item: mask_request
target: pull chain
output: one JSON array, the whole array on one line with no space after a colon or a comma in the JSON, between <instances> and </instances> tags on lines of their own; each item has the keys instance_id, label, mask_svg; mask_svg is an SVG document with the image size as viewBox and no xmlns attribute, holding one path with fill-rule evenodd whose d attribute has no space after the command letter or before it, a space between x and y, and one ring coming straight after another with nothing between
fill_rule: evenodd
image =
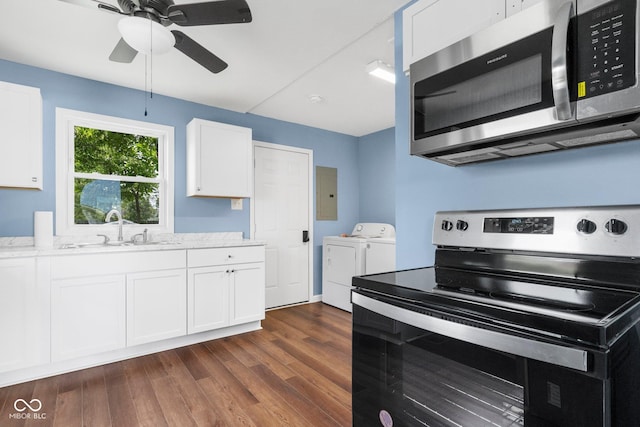
<instances>
[{"instance_id":1,"label":"pull chain","mask_svg":"<svg viewBox=\"0 0 640 427\"><path fill-rule=\"evenodd\" d=\"M148 114L148 105L147 92L149 92L149 98L153 98L153 45L153 30L152 21L149 17L150 33L150 50L149 54L145 54L145 88L144 92L145 102L144 116L146 117Z\"/></svg>"},{"instance_id":2,"label":"pull chain","mask_svg":"<svg viewBox=\"0 0 640 427\"><path fill-rule=\"evenodd\" d=\"M144 82L145 86L144 91L144 116L146 117L148 113L147 112L147 84L148 80L147 76L148 70L148 62L147 55L145 55L145 73Z\"/></svg>"},{"instance_id":3,"label":"pull chain","mask_svg":"<svg viewBox=\"0 0 640 427\"><path fill-rule=\"evenodd\" d=\"M150 97L152 100L153 96L153 26L153 22L151 18L149 18L150 28L150 38L151 36L150 45L150 69Z\"/></svg>"}]
</instances>

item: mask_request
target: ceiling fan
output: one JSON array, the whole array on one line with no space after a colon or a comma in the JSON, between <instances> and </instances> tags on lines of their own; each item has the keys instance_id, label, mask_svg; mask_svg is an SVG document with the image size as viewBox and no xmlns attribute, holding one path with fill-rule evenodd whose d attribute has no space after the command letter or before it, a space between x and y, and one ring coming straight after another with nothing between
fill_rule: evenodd
<instances>
[{"instance_id":1,"label":"ceiling fan","mask_svg":"<svg viewBox=\"0 0 640 427\"><path fill-rule=\"evenodd\" d=\"M221 0L198 3L176 5L173 0L117 0L118 6L98 0L59 0L69 3L95 8L125 16L117 25L122 37L108 58L113 62L131 63L139 51L145 54L164 53L174 47L213 73L218 73L227 68L228 64L181 31L168 29L168 25L191 26L248 23L252 21L251 11L245 0Z\"/></svg>"}]
</instances>

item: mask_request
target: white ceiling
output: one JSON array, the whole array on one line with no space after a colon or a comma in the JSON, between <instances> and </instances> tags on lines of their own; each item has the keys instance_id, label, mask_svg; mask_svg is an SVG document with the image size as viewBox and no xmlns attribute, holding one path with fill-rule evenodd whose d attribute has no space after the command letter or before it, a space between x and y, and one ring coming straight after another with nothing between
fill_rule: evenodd
<instances>
[{"instance_id":1,"label":"white ceiling","mask_svg":"<svg viewBox=\"0 0 640 427\"><path fill-rule=\"evenodd\" d=\"M153 56L152 70L152 92L234 111L245 112L357 136L361 136L394 126L394 86L367 74L364 67L370 62L379 58L390 65L394 64L393 13L408 0L247 0L253 15L252 23L193 27L168 27L182 31L227 62L230 67L218 74L212 74L174 48L167 54ZM107 59L120 37L117 29L118 15L57 0L2 0L3 23L0 27L0 58L20 63L141 90L145 90L145 56L139 54L131 64L113 63ZM323 102L311 103L309 95L321 95ZM201 2L205 0L173 0L177 4ZM116 5L118 0L101 0Z\"/></svg>"}]
</instances>

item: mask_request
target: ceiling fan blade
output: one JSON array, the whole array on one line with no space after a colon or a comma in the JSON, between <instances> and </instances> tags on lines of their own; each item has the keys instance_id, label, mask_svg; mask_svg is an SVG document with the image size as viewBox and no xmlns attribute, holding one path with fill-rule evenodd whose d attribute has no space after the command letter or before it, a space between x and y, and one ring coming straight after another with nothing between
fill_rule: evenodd
<instances>
[{"instance_id":1,"label":"ceiling fan blade","mask_svg":"<svg viewBox=\"0 0 640 427\"><path fill-rule=\"evenodd\" d=\"M112 5L108 3L97 0L59 0L71 4L92 8L94 9L96 8L114 13L121 14L121 11L117 7Z\"/></svg>"},{"instance_id":2,"label":"ceiling fan blade","mask_svg":"<svg viewBox=\"0 0 640 427\"><path fill-rule=\"evenodd\" d=\"M132 14L138 5L136 4L131 0L118 0L118 3L120 7L125 14Z\"/></svg>"},{"instance_id":3,"label":"ceiling fan blade","mask_svg":"<svg viewBox=\"0 0 640 427\"><path fill-rule=\"evenodd\" d=\"M248 5L245 0L219 0L202 3L184 4L173 5L169 6L167 16L172 22L181 26L212 25L220 24L247 23L252 21L252 16Z\"/></svg>"},{"instance_id":4,"label":"ceiling fan blade","mask_svg":"<svg viewBox=\"0 0 640 427\"><path fill-rule=\"evenodd\" d=\"M138 52L127 44L123 38L121 38L110 55L108 59L115 62L126 63L131 63L136 56Z\"/></svg>"},{"instance_id":5,"label":"ceiling fan blade","mask_svg":"<svg viewBox=\"0 0 640 427\"><path fill-rule=\"evenodd\" d=\"M227 68L228 64L196 42L184 33L176 30L171 30L176 40L175 48L201 65L205 68L213 73L218 73Z\"/></svg>"}]
</instances>

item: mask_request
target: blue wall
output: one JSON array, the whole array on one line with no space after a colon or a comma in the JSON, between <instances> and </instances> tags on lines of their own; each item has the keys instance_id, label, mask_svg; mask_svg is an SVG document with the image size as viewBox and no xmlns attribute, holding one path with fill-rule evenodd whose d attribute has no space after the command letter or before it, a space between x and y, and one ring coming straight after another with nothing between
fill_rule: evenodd
<instances>
[{"instance_id":1,"label":"blue wall","mask_svg":"<svg viewBox=\"0 0 640 427\"><path fill-rule=\"evenodd\" d=\"M314 226L314 294L321 294L321 243L324 235L350 231L359 218L358 165L359 138L253 115L233 112L155 94L148 104L148 116L144 117L144 92L0 60L0 80L40 88L43 97L44 191L0 189L0 236L33 236L33 212L37 210L55 211L55 108L59 107L173 126L175 130L175 232L198 232L241 231L249 237L249 208L246 203L243 211L231 211L229 199L186 198L185 151L186 124L194 117L253 128L253 140L313 149L315 165L339 168L339 213L337 221L315 221Z\"/></svg>"},{"instance_id":2,"label":"blue wall","mask_svg":"<svg viewBox=\"0 0 640 427\"><path fill-rule=\"evenodd\" d=\"M640 203L640 190L637 185L640 180L640 141L634 141L531 156L454 168L409 155L409 83L402 70L402 11L395 14L396 114L395 136L396 140L396 203L397 259L398 268L411 268L433 264L434 249L431 244L434 213L439 210L606 205Z\"/></svg>"},{"instance_id":3,"label":"blue wall","mask_svg":"<svg viewBox=\"0 0 640 427\"><path fill-rule=\"evenodd\" d=\"M394 129L390 128L360 138L359 145L359 177L360 199L359 207L360 217L359 222L379 222L395 224L395 133Z\"/></svg>"}]
</instances>

